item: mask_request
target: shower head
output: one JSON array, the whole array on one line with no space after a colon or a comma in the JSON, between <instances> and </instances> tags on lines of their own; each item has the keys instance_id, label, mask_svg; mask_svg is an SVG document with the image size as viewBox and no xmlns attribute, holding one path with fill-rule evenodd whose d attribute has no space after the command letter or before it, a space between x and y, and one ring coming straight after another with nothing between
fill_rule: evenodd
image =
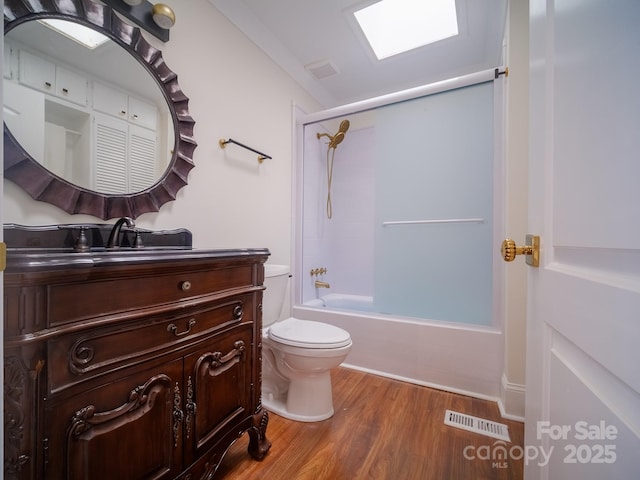
<instances>
[{"instance_id":1,"label":"shower head","mask_svg":"<svg viewBox=\"0 0 640 480\"><path fill-rule=\"evenodd\" d=\"M343 120L340 124L338 132L332 136L328 134L324 133L317 133L317 137L318 139L324 136L329 137L329 148L334 148L344 140L345 134L348 130L350 126L349 120Z\"/></svg>"},{"instance_id":2,"label":"shower head","mask_svg":"<svg viewBox=\"0 0 640 480\"><path fill-rule=\"evenodd\" d=\"M334 148L343 141L345 136L344 132L339 131L332 137L329 143L329 148Z\"/></svg>"}]
</instances>

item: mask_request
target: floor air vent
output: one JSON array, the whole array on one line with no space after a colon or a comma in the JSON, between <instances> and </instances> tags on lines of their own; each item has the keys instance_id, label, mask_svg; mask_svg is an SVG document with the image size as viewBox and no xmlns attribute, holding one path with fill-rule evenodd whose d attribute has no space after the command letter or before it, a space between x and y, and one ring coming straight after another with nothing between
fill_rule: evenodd
<instances>
[{"instance_id":1,"label":"floor air vent","mask_svg":"<svg viewBox=\"0 0 640 480\"><path fill-rule=\"evenodd\" d=\"M460 413L449 410L446 409L444 423L447 425L452 426L472 432L481 434L509 442L510 442L510 438L507 425Z\"/></svg>"}]
</instances>

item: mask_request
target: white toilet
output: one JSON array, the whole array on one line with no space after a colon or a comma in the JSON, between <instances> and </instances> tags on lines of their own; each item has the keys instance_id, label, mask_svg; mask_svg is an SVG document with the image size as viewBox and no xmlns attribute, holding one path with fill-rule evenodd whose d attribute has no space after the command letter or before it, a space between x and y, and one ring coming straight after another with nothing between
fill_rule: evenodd
<instances>
[{"instance_id":1,"label":"white toilet","mask_svg":"<svg viewBox=\"0 0 640 480\"><path fill-rule=\"evenodd\" d=\"M289 268L285 265L275 265L265 264L265 290L263 294L263 343L262 404L266 409L286 418L298 421L313 422L325 420L334 414L330 370L344 361L351 349L352 343L349 333L342 329L325 323L301 320L292 317L284 319L281 318L289 280Z\"/></svg>"}]
</instances>

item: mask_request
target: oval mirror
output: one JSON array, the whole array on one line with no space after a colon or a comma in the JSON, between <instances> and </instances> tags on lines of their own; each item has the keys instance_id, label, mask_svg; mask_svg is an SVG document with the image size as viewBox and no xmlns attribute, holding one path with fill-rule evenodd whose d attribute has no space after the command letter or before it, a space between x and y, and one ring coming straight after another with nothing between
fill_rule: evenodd
<instances>
[{"instance_id":1,"label":"oval mirror","mask_svg":"<svg viewBox=\"0 0 640 480\"><path fill-rule=\"evenodd\" d=\"M178 190L186 185L188 172L193 168L192 157L196 144L193 138L193 121L188 112L188 99L177 84L177 77L165 64L159 51L146 42L139 29L123 22L109 7L86 0L75 0L28 13L22 2L5 1L5 42L4 117L5 177L20 186L35 199L53 204L72 214L83 213L106 219L127 216L135 218L145 212L157 211L165 203L174 199ZM83 26L103 35L107 42L92 49L82 46L61 30L65 26ZM48 26L43 20L53 20Z\"/></svg>"}]
</instances>

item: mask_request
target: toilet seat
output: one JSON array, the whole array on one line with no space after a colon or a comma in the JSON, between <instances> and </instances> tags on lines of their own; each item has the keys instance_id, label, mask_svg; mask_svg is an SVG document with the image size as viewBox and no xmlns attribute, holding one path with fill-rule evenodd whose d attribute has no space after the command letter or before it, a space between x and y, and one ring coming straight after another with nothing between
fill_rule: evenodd
<instances>
[{"instance_id":1,"label":"toilet seat","mask_svg":"<svg viewBox=\"0 0 640 480\"><path fill-rule=\"evenodd\" d=\"M351 344L351 339L348 332L338 327L320 322L301 320L293 318L288 319L275 323L268 328L268 335L271 340L285 345L313 349L322 349L339 348L347 346Z\"/></svg>"}]
</instances>

